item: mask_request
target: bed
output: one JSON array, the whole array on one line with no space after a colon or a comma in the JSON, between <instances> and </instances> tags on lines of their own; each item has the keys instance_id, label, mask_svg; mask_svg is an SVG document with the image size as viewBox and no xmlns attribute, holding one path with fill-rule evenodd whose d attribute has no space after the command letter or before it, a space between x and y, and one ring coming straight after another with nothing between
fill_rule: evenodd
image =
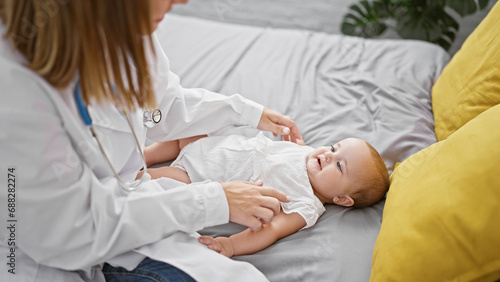
<instances>
[{"instance_id":1,"label":"bed","mask_svg":"<svg viewBox=\"0 0 500 282\"><path fill-rule=\"evenodd\" d=\"M314 147L332 144L346 137L358 137L370 142L381 154L389 169L412 154L436 142L430 98L431 88L450 56L435 45L416 41L370 40L307 31L253 27L216 22L176 15L168 15L159 29L158 37L170 61L172 70L180 76L183 87L201 87L224 94L238 93L277 111L290 116L295 120L307 144ZM355 209L329 205L326 212L312 228L298 232L279 241L267 249L252 255L233 258L251 262L272 281L369 281L373 248L380 228L384 201L369 208ZM231 234L241 230L240 226L230 224L201 231L212 236Z\"/></svg>"},{"instance_id":2,"label":"bed","mask_svg":"<svg viewBox=\"0 0 500 282\"><path fill-rule=\"evenodd\" d=\"M419 41L385 40L368 40L328 33L338 29L339 18L347 8L348 2L335 0L313 1L287 0L265 1L199 1L194 0L168 15L158 30L159 39L184 87L202 87L227 95L239 93L268 107L290 116L295 120L307 144L313 147L330 144L349 136L366 139L380 152L391 174L391 185L386 199L369 208L357 209L328 205L316 225L282 239L268 248L252 255L233 258L253 264L273 281L500 281L500 225L498 219L498 207L500 203L500 145L500 29L500 3L496 5L451 59L440 47ZM244 229L234 223L205 229L201 233L214 236L232 234Z\"/></svg>"}]
</instances>

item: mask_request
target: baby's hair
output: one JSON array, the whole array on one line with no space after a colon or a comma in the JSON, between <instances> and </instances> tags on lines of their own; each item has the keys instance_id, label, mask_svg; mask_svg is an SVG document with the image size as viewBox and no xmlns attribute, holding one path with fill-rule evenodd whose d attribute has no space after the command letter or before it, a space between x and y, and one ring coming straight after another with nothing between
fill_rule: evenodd
<instances>
[{"instance_id":1,"label":"baby's hair","mask_svg":"<svg viewBox=\"0 0 500 282\"><path fill-rule=\"evenodd\" d=\"M389 180L388 171L383 160L378 152L372 145L365 141L365 143L370 151L372 162L373 162L370 170L363 173L361 178L355 183L355 192L351 196L354 201L353 207L360 208L371 206L381 200L385 195L389 187Z\"/></svg>"}]
</instances>

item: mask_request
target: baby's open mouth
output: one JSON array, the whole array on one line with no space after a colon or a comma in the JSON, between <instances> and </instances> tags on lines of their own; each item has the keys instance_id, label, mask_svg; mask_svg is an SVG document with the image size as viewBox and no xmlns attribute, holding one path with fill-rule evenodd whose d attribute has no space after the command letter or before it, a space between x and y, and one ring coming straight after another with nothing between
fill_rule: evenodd
<instances>
[{"instance_id":1,"label":"baby's open mouth","mask_svg":"<svg viewBox=\"0 0 500 282\"><path fill-rule=\"evenodd\" d=\"M321 169L322 169L321 162L320 158L318 156L317 161L318 159L318 164L320 168Z\"/></svg>"}]
</instances>

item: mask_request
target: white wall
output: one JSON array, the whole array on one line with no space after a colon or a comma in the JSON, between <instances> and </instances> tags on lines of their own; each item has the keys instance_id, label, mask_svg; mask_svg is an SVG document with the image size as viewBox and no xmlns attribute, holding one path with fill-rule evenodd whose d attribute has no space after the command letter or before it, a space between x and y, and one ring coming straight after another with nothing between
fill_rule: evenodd
<instances>
[{"instance_id":1,"label":"white wall","mask_svg":"<svg viewBox=\"0 0 500 282\"><path fill-rule=\"evenodd\" d=\"M279 28L304 28L312 30L337 34L341 33L340 29L342 20L350 5L359 2L356 0L191 0L186 6L177 5L172 12L176 13L204 18L218 21L261 26L267 26ZM489 8L474 15L461 19L458 17L460 25L460 29L456 39L450 51L451 54L455 53L469 34L470 34L497 1L498 0L490 0ZM387 32L381 38L397 38L397 35L393 32Z\"/></svg>"}]
</instances>

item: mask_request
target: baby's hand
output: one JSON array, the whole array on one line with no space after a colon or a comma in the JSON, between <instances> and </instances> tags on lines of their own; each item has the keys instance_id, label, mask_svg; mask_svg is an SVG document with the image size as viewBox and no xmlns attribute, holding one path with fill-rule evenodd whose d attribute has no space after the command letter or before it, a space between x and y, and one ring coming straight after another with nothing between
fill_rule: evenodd
<instances>
[{"instance_id":1,"label":"baby's hand","mask_svg":"<svg viewBox=\"0 0 500 282\"><path fill-rule=\"evenodd\" d=\"M198 239L199 242L205 245L210 249L215 251L223 255L228 257L232 257L233 255L233 248L231 239L227 237L219 237L215 238L208 236L200 236Z\"/></svg>"}]
</instances>

